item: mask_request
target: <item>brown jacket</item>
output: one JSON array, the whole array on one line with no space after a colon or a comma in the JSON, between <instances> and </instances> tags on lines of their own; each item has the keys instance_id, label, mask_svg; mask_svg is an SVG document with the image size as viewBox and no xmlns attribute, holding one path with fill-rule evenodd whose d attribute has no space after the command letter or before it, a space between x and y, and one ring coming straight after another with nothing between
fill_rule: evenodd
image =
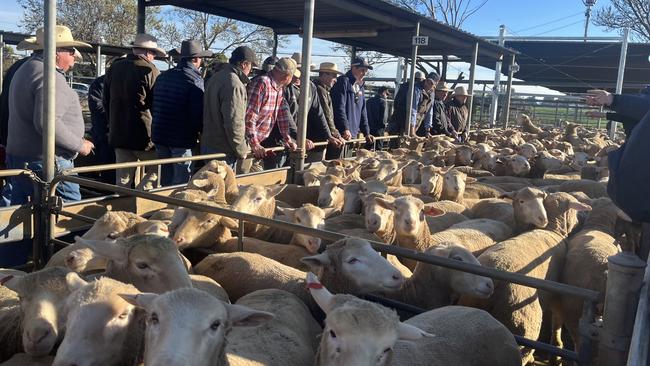
<instances>
[{"instance_id":1,"label":"brown jacket","mask_svg":"<svg viewBox=\"0 0 650 366\"><path fill-rule=\"evenodd\" d=\"M210 77L205 87L203 117L203 127L201 139L201 153L225 153L241 159L245 157L249 150L245 137L245 116L247 104L247 98L246 85L249 81L248 77L238 68L228 64L218 72Z\"/></svg>"},{"instance_id":2,"label":"brown jacket","mask_svg":"<svg viewBox=\"0 0 650 366\"><path fill-rule=\"evenodd\" d=\"M123 59L115 62L107 72L105 78L103 101L109 123L109 142L112 147L139 151L150 150L153 146L151 139L151 127L152 119L150 111L153 99L152 91L156 79L160 73L154 64L141 57L132 54Z\"/></svg>"},{"instance_id":3,"label":"brown jacket","mask_svg":"<svg viewBox=\"0 0 650 366\"><path fill-rule=\"evenodd\" d=\"M315 79L314 82L319 98L320 104L324 114L327 121L330 132L333 137L341 137L334 123L333 108L330 92L331 87L325 85L321 83L320 79Z\"/></svg>"}]
</instances>

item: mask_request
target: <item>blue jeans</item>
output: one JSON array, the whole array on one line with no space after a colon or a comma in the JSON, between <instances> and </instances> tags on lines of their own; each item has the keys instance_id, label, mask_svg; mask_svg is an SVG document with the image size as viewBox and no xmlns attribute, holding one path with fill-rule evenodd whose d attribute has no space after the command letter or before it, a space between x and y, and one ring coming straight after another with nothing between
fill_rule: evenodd
<instances>
[{"instance_id":1,"label":"blue jeans","mask_svg":"<svg viewBox=\"0 0 650 366\"><path fill-rule=\"evenodd\" d=\"M191 173L192 161L186 161L186 162L171 164L165 164L161 166L161 185L164 186L184 184L188 183ZM192 149L170 147L156 144L156 150L159 158L192 157Z\"/></svg>"},{"instance_id":2,"label":"blue jeans","mask_svg":"<svg viewBox=\"0 0 650 366\"><path fill-rule=\"evenodd\" d=\"M238 160L236 156L235 155L227 154L225 158L217 159L226 162L227 165L230 166L233 171L236 171L237 160ZM201 147L201 154L203 155L219 153L219 152L209 148L203 147Z\"/></svg>"},{"instance_id":3,"label":"blue jeans","mask_svg":"<svg viewBox=\"0 0 650 366\"><path fill-rule=\"evenodd\" d=\"M11 205L20 205L28 203L31 197L33 201L34 191L34 184L31 179L24 176L9 177L10 192L3 191L3 197L7 198L6 195L10 195L10 199ZM7 153L6 160L7 169L22 169L26 168L32 171L42 179L43 177L43 164L42 160L24 157L14 156ZM61 182L57 185L56 194L62 198L64 202L77 201L81 199L81 195L79 189L79 185L75 183L65 182ZM74 167L74 161L59 157L55 157L55 163L57 172Z\"/></svg>"}]
</instances>

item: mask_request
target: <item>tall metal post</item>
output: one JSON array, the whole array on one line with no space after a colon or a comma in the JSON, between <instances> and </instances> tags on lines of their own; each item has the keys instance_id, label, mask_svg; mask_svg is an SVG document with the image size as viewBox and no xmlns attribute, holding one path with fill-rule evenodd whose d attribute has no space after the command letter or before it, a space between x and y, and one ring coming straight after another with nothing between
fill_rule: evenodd
<instances>
[{"instance_id":1,"label":"tall metal post","mask_svg":"<svg viewBox=\"0 0 650 366\"><path fill-rule=\"evenodd\" d=\"M96 51L96 77L99 77L102 73L102 62L101 45L99 44L97 44Z\"/></svg>"},{"instance_id":2,"label":"tall metal post","mask_svg":"<svg viewBox=\"0 0 650 366\"><path fill-rule=\"evenodd\" d=\"M485 107L485 98L487 86L487 84L483 84L483 92L481 98L481 110L479 120L479 128L483 127L482 126L481 123L483 122Z\"/></svg>"},{"instance_id":3,"label":"tall metal post","mask_svg":"<svg viewBox=\"0 0 650 366\"><path fill-rule=\"evenodd\" d=\"M308 107L311 83L310 78L310 71L312 44L314 11L315 5L315 0L305 0L302 46L301 83L300 89L298 118L297 129L297 135L298 139L297 144L299 156L296 157L295 170L300 171L304 169L304 165L306 149L306 133L307 127Z\"/></svg>"},{"instance_id":4,"label":"tall metal post","mask_svg":"<svg viewBox=\"0 0 650 366\"><path fill-rule=\"evenodd\" d=\"M418 45L413 45L412 55L411 59L411 63L409 90L407 95L406 114L406 122L404 133L405 136L410 136L410 132L412 120L412 107L414 95L416 65L418 52ZM417 22L416 24L414 36L419 36L420 22Z\"/></svg>"},{"instance_id":5,"label":"tall metal post","mask_svg":"<svg viewBox=\"0 0 650 366\"><path fill-rule=\"evenodd\" d=\"M508 74L507 88L506 95L504 117L504 129L507 129L508 127L510 115L510 111L512 92L512 87L515 65L516 56L513 54L511 57L511 61Z\"/></svg>"},{"instance_id":6,"label":"tall metal post","mask_svg":"<svg viewBox=\"0 0 650 366\"><path fill-rule=\"evenodd\" d=\"M272 55L273 57L277 57L278 45L278 35L274 30L273 39L273 46Z\"/></svg>"},{"instance_id":7,"label":"tall metal post","mask_svg":"<svg viewBox=\"0 0 650 366\"><path fill-rule=\"evenodd\" d=\"M471 62L470 69L468 92L472 97L469 98L468 105L469 114L468 115L468 120L467 131L470 131L472 123L473 115L473 110L475 95L474 96L475 81L476 67L478 56L479 46L479 42L475 42L474 48Z\"/></svg>"},{"instance_id":8,"label":"tall metal post","mask_svg":"<svg viewBox=\"0 0 650 366\"><path fill-rule=\"evenodd\" d=\"M395 80L395 94L393 95L396 95L398 91L403 79L402 76L402 72L403 62L404 58L400 57L398 57L397 64Z\"/></svg>"},{"instance_id":9,"label":"tall metal post","mask_svg":"<svg viewBox=\"0 0 650 366\"><path fill-rule=\"evenodd\" d=\"M46 182L50 182L54 177L55 169L54 165L55 137L55 90L56 56L56 36L55 32L56 22L56 0L45 0L45 33L44 56L44 72L43 85L44 95L42 109L43 122L42 137L43 167L43 177Z\"/></svg>"},{"instance_id":10,"label":"tall metal post","mask_svg":"<svg viewBox=\"0 0 650 366\"><path fill-rule=\"evenodd\" d=\"M605 304L603 316L604 321L600 336L598 359L600 366L622 366L626 364L627 355L633 330L636 311L646 263L634 254L622 252L608 258L608 268Z\"/></svg>"},{"instance_id":11,"label":"tall metal post","mask_svg":"<svg viewBox=\"0 0 650 366\"><path fill-rule=\"evenodd\" d=\"M623 89L624 76L625 72L627 54L629 35L629 28L625 28L622 41L619 62L618 73L616 87L616 94L621 94ZM617 127L617 121L612 121L609 133L611 139L613 139L616 133Z\"/></svg>"},{"instance_id":12,"label":"tall metal post","mask_svg":"<svg viewBox=\"0 0 650 366\"><path fill-rule=\"evenodd\" d=\"M3 34L0 34L0 94L2 91L2 86L4 79L4 39Z\"/></svg>"},{"instance_id":13,"label":"tall metal post","mask_svg":"<svg viewBox=\"0 0 650 366\"><path fill-rule=\"evenodd\" d=\"M490 108L490 125L493 129L496 123L498 109L498 101L500 88L501 74L502 60L503 59L499 58L496 63L495 70L495 76L493 88L492 100ZM501 25L499 29L499 45L503 47L505 42L505 25Z\"/></svg>"},{"instance_id":14,"label":"tall metal post","mask_svg":"<svg viewBox=\"0 0 650 366\"><path fill-rule=\"evenodd\" d=\"M353 46L351 50L351 58L350 63L353 63L355 58L357 57L357 47L355 46Z\"/></svg>"},{"instance_id":15,"label":"tall metal post","mask_svg":"<svg viewBox=\"0 0 650 366\"><path fill-rule=\"evenodd\" d=\"M138 34L143 33L145 33L146 29L145 27L146 19L146 13L145 0L138 0L137 3L137 32Z\"/></svg>"}]
</instances>

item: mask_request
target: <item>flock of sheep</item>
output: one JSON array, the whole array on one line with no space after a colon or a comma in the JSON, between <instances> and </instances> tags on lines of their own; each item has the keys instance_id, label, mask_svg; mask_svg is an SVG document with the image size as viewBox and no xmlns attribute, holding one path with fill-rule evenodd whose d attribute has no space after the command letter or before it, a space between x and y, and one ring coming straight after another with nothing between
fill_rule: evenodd
<instances>
[{"instance_id":1,"label":"flock of sheep","mask_svg":"<svg viewBox=\"0 0 650 366\"><path fill-rule=\"evenodd\" d=\"M618 146L603 134L568 124L565 130L542 130L523 115L520 129L473 132L469 144L457 145L444 136L405 139L405 148L375 152L359 149L356 159L330 161L302 172L302 184L238 186L234 172L220 161L211 161L194 175L187 187L172 193L174 197L351 236L333 243L307 235L246 222L242 252L238 252L237 221L228 217L172 205L146 218L127 212L106 212L81 238L55 254L44 269L31 273L0 269L0 365L88 366L93 365L316 365L320 366L413 365L521 365L533 361L533 350L518 347L512 334L538 340L545 315L552 319L552 343L562 347L561 328L565 325L576 348L579 343L578 324L583 304L577 299L555 295L535 289L376 252L367 240L395 245L432 255L605 292L607 257L621 250L634 251L630 232L618 247L619 223L626 218L606 196L607 152ZM425 309L424 313L411 318L363 298L370 293ZM182 253L196 253L196 247L213 253L192 264Z\"/></svg>"}]
</instances>

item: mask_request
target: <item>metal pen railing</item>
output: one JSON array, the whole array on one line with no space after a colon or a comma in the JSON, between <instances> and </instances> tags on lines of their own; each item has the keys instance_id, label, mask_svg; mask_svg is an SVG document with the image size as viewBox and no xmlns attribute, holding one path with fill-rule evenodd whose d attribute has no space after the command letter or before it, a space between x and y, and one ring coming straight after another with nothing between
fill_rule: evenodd
<instances>
[{"instance_id":1,"label":"metal pen railing","mask_svg":"<svg viewBox=\"0 0 650 366\"><path fill-rule=\"evenodd\" d=\"M647 343L650 338L650 271L646 271L643 282L644 282L640 295L634 325L627 362L627 366L647 366L649 362L650 345Z\"/></svg>"}]
</instances>

